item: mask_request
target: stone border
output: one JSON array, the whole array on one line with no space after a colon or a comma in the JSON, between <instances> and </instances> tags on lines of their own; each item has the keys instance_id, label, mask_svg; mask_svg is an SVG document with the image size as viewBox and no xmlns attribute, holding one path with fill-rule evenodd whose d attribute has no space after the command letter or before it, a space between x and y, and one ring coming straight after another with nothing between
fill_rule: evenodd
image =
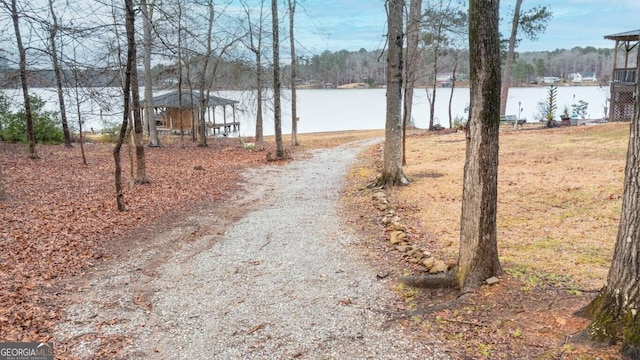
<instances>
[{"instance_id":1,"label":"stone border","mask_svg":"<svg viewBox=\"0 0 640 360\"><path fill-rule=\"evenodd\" d=\"M372 194L373 204L380 213L379 221L385 228L385 237L389 240L389 244L393 249L402 253L402 258L409 263L421 266L425 272L432 274L442 273L449 269L449 265L443 261L435 258L427 249L423 248L416 244L410 244L407 237L408 228L401 223L401 219L396 213L393 205L389 203L387 193L383 190L378 190Z\"/></svg>"}]
</instances>

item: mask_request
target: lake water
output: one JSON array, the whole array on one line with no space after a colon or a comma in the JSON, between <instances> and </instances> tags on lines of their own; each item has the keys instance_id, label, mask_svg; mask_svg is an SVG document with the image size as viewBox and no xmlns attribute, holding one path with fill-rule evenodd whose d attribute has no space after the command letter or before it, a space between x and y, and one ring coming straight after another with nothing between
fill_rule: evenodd
<instances>
[{"instance_id":1,"label":"lake water","mask_svg":"<svg viewBox=\"0 0 640 360\"><path fill-rule=\"evenodd\" d=\"M320 89L316 90L298 90L298 133L350 130L373 129L383 129L385 125L386 89ZM608 106L609 88L596 86L558 86L557 96L558 116L566 105L571 112L571 105L581 100L589 102L587 119L600 119L604 117L604 108ZM113 93L98 102L92 101L81 104L84 131L92 128L96 131L111 126L116 125L122 121L122 101L117 89L108 89ZM531 123L539 120L538 102L546 99L548 88L542 87L510 88L507 106L507 114L519 116ZM224 91L214 94L239 101L236 115L241 124L240 136L253 136L255 132L255 108L252 91ZM419 128L427 128L429 121L429 108L425 89L416 89L414 96L413 123ZM449 100L451 88L437 88L436 96L435 123L447 128L449 123ZM453 117L467 118L466 110L469 105L469 88L455 88L451 104ZM46 110L57 111L57 96L54 89L35 88L31 91L46 100ZM282 102L283 115L282 124L283 133L291 133L290 102L290 91L284 91ZM265 135L272 135L274 131L273 117L270 105L266 105L264 125ZM70 97L66 102L68 113L68 118L74 129L78 128L75 102ZM19 89L4 89L5 96L19 104L21 97ZM219 108L215 117L219 123L222 117L222 112ZM154 95L159 95L168 91L154 91ZM231 120L231 110L226 114Z\"/></svg>"}]
</instances>

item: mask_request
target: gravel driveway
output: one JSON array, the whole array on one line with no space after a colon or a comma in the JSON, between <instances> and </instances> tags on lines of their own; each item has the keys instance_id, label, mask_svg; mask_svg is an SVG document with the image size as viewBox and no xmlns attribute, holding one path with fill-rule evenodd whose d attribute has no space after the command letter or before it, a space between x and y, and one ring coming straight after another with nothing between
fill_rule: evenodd
<instances>
[{"instance_id":1,"label":"gravel driveway","mask_svg":"<svg viewBox=\"0 0 640 360\"><path fill-rule=\"evenodd\" d=\"M378 280L356 249L357 235L346 228L337 210L344 175L360 150L372 141L364 141L335 148L312 151L309 157L283 165L271 165L246 171L244 189L236 194L226 204L200 210L168 231L147 234L145 246L132 248L126 256L94 270L88 281L74 285L73 303L66 308L66 320L57 327L56 337L80 358L93 358L101 345L95 334L111 334L124 338L122 358L185 359L417 359L445 358L433 345L415 340L381 310L387 309L395 297L384 280Z\"/></svg>"}]
</instances>

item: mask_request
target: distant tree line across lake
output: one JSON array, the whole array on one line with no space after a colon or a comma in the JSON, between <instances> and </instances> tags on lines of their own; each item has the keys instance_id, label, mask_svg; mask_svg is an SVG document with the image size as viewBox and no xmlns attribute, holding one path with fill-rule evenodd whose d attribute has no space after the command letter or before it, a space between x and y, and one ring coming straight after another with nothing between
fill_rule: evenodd
<instances>
[{"instance_id":1,"label":"distant tree line across lake","mask_svg":"<svg viewBox=\"0 0 640 360\"><path fill-rule=\"evenodd\" d=\"M535 83L538 78L555 77L571 82L569 75L579 73L583 75L589 73L595 74L598 83L605 84L609 82L613 65L613 48L575 47L569 50L561 49L550 51L526 52L517 53L512 72L512 84L519 86ZM373 87L385 84L385 56L381 50L371 51L362 48L358 51L341 50L336 52L326 51L318 55L298 57L297 82L301 87L319 88L329 86L338 86L350 83L363 83ZM253 61L241 59L227 59L213 58L219 65L214 80L215 88L222 90L244 90L255 89L256 69ZM450 48L440 51L438 73L434 74L434 69L428 61L429 57L425 56L418 67L417 86L427 86L437 77L452 73L454 61L458 60L457 72L462 79L468 72L468 50ZM118 68L93 68L78 71L82 75L77 77L79 86L94 87L120 86L120 73ZM158 64L151 69L155 88L170 88L178 83L178 66L171 64ZM49 69L29 70L30 87L55 87L54 71ZM20 86L19 70L6 67L0 70L0 88L14 88ZM67 86L75 86L75 80L71 70L63 70L63 75L68 79ZM288 83L290 72L286 64L283 68L283 82ZM203 58L192 58L192 66L197 69L203 62ZM199 79L194 78L193 82L196 87ZM266 86L271 86L267 80ZM632 68L635 64L628 64Z\"/></svg>"}]
</instances>

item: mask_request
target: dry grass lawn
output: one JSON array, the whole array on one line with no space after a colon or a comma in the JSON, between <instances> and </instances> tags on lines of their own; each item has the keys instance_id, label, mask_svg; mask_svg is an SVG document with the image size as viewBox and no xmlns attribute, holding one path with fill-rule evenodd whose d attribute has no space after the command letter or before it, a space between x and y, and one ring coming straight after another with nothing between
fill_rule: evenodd
<instances>
[{"instance_id":1,"label":"dry grass lawn","mask_svg":"<svg viewBox=\"0 0 640 360\"><path fill-rule=\"evenodd\" d=\"M396 283L392 285L399 295L396 313L401 314L408 310L418 310L418 316L399 315L397 319L413 334L423 334L426 341L433 341L433 335L452 359L620 359L618 346L596 347L592 344L573 341L588 324L588 320L575 316L574 312L587 304L604 284L612 256L619 219L629 127L628 122L601 125L549 129L538 127L521 130L501 129L500 140L498 215L498 242L500 258L505 274L498 285L482 287L472 299L463 303L455 302L457 292L448 290L417 290ZM455 263L458 253L463 171L465 155L465 133L440 132L408 136L407 142L407 165L403 169L412 182L409 186L390 189L388 197L408 229L408 242L420 245L445 262ZM380 214L373 206L370 190L366 190L379 173L382 153L379 147L362 154L360 163L352 169L345 199L353 228L366 235L365 246L374 264L384 273L420 273L420 269L404 260L398 251L394 251L382 226L377 225Z\"/></svg>"},{"instance_id":2,"label":"dry grass lawn","mask_svg":"<svg viewBox=\"0 0 640 360\"><path fill-rule=\"evenodd\" d=\"M365 139L372 138L384 138L384 130L350 130L352 131L328 132L322 132L298 134L299 146L295 149L296 151L330 147ZM283 134L283 141L286 147L290 149L291 138L291 134ZM273 136L265 137L265 141L273 143Z\"/></svg>"},{"instance_id":3,"label":"dry grass lawn","mask_svg":"<svg viewBox=\"0 0 640 360\"><path fill-rule=\"evenodd\" d=\"M499 167L498 236L501 262L506 269L527 269L569 276L582 288L597 289L601 287L609 267L619 219L629 124L610 124L599 126L588 126L545 130L501 131ZM407 164L404 172L413 180L412 185L394 192L399 201L415 206L418 211L413 215L420 221L429 241L438 242L444 257L455 260L458 252L463 169L465 154L465 140L463 132L439 136L419 136L410 138L407 143Z\"/></svg>"}]
</instances>

